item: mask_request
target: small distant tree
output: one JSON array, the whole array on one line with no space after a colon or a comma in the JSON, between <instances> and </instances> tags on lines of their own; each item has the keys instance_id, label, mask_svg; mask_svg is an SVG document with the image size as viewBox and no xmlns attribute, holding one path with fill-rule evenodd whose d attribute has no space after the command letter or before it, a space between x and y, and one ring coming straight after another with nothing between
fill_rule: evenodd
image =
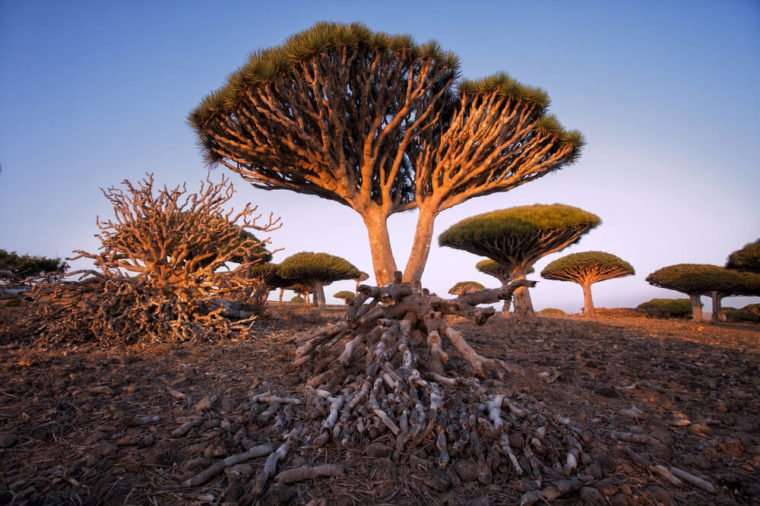
<instances>
[{"instance_id":1,"label":"small distant tree","mask_svg":"<svg viewBox=\"0 0 760 506\"><path fill-rule=\"evenodd\" d=\"M536 261L546 255L563 249L579 241L583 235L601 223L600 217L576 207L559 204L548 205L536 204L536 205L516 207L477 215L466 219L454 225L439 236L440 245L467 251L477 255L488 257L503 266L511 268L509 279L515 281L525 279L528 271ZM527 287L522 287L515 292L515 313L522 316L534 315L534 312Z\"/></svg>"},{"instance_id":2,"label":"small distant tree","mask_svg":"<svg viewBox=\"0 0 760 506\"><path fill-rule=\"evenodd\" d=\"M449 289L448 293L452 295L460 296L479 291L486 289L481 283L474 281L461 281L463 282L458 282Z\"/></svg>"},{"instance_id":3,"label":"small distant tree","mask_svg":"<svg viewBox=\"0 0 760 506\"><path fill-rule=\"evenodd\" d=\"M41 256L23 255L0 249L0 280L7 282L14 283L19 282L25 278L49 274L62 274L68 265L60 259Z\"/></svg>"},{"instance_id":4,"label":"small distant tree","mask_svg":"<svg viewBox=\"0 0 760 506\"><path fill-rule=\"evenodd\" d=\"M688 318L692 313L691 301L688 299L664 298L654 298L637 306L637 310L644 313L648 316L662 318Z\"/></svg>"},{"instance_id":5,"label":"small distant tree","mask_svg":"<svg viewBox=\"0 0 760 506\"><path fill-rule=\"evenodd\" d=\"M495 277L500 282L503 287L507 286L511 279L512 266L507 265L503 265L491 259L485 259L480 261L476 265L476 269L485 274ZM511 301L508 300L503 303L502 314L504 317L508 317ZM530 267L526 273L526 275L530 274L534 272L534 268Z\"/></svg>"},{"instance_id":6,"label":"small distant tree","mask_svg":"<svg viewBox=\"0 0 760 506\"><path fill-rule=\"evenodd\" d=\"M355 299L356 295L355 293L347 290L343 290L334 294L334 298L342 299L347 306L349 304Z\"/></svg>"},{"instance_id":7,"label":"small distant tree","mask_svg":"<svg viewBox=\"0 0 760 506\"><path fill-rule=\"evenodd\" d=\"M301 252L288 257L280 263L279 274L282 278L300 283L312 287L318 306L325 306L324 286L340 280L356 279L360 272L355 266L343 258L325 253Z\"/></svg>"},{"instance_id":8,"label":"small distant tree","mask_svg":"<svg viewBox=\"0 0 760 506\"><path fill-rule=\"evenodd\" d=\"M726 267L730 269L742 271L747 271L756 273L760 273L760 238L757 241L747 244L742 248L734 252L729 256Z\"/></svg>"},{"instance_id":9,"label":"small distant tree","mask_svg":"<svg viewBox=\"0 0 760 506\"><path fill-rule=\"evenodd\" d=\"M579 132L565 130L553 116L548 115L549 97L543 90L523 85L503 73L475 81L459 81L459 59L433 42L419 45L408 36L373 32L361 24L320 23L289 38L283 45L255 52L247 63L230 76L224 87L206 97L189 116L209 163L222 164L263 189L284 189L318 196L350 207L362 216L368 233L377 284L391 283L396 267L386 221L391 214L417 208L419 212L412 249L404 274L404 281L419 284L429 252L435 218L440 212L475 197L510 190L571 163L579 156L583 141Z\"/></svg>"},{"instance_id":10,"label":"small distant tree","mask_svg":"<svg viewBox=\"0 0 760 506\"><path fill-rule=\"evenodd\" d=\"M307 300L306 298L299 294L297 294L291 298L289 302L293 304L306 304Z\"/></svg>"},{"instance_id":11,"label":"small distant tree","mask_svg":"<svg viewBox=\"0 0 760 506\"><path fill-rule=\"evenodd\" d=\"M356 283L356 287L357 291L361 283L369 279L369 274L365 272L361 271L358 277L354 279Z\"/></svg>"},{"instance_id":12,"label":"small distant tree","mask_svg":"<svg viewBox=\"0 0 760 506\"><path fill-rule=\"evenodd\" d=\"M713 265L703 264L678 264L662 268L650 274L646 279L652 285L685 293L690 297L692 308L692 316L695 321L702 321L702 304L700 299L702 295L711 295L713 300L713 311L712 318L714 322L721 318L721 302L724 297L738 295L760 295L760 275L746 272L741 272Z\"/></svg>"},{"instance_id":13,"label":"small distant tree","mask_svg":"<svg viewBox=\"0 0 760 506\"><path fill-rule=\"evenodd\" d=\"M279 275L279 265L268 261L268 262L255 265L250 269L249 274L251 277L259 279L267 286L267 294L272 290L279 289L279 302L282 303L285 289L290 288L293 283L291 280L286 280Z\"/></svg>"},{"instance_id":14,"label":"small distant tree","mask_svg":"<svg viewBox=\"0 0 760 506\"><path fill-rule=\"evenodd\" d=\"M546 279L564 281L569 281L577 283L582 286L584 297L584 315L591 318L595 316L591 287L595 283L606 280L618 278L635 274L634 268L627 262L612 254L599 251L591 251L567 255L552 262L545 267L540 275Z\"/></svg>"}]
</instances>

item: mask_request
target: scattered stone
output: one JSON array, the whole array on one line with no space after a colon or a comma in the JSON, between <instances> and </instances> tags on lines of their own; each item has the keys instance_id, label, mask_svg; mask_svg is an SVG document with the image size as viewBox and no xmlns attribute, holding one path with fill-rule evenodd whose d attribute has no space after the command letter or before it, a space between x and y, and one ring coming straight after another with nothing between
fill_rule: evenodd
<instances>
[{"instance_id":1,"label":"scattered stone","mask_svg":"<svg viewBox=\"0 0 760 506\"><path fill-rule=\"evenodd\" d=\"M388 457L393 453L393 449L389 446L378 443L371 443L366 449L366 453L369 457L378 458L384 458Z\"/></svg>"},{"instance_id":2,"label":"scattered stone","mask_svg":"<svg viewBox=\"0 0 760 506\"><path fill-rule=\"evenodd\" d=\"M469 460L459 460L455 462L454 467L458 475L463 481L467 482L472 481L477 481L479 472L477 463L473 461Z\"/></svg>"},{"instance_id":3,"label":"scattered stone","mask_svg":"<svg viewBox=\"0 0 760 506\"><path fill-rule=\"evenodd\" d=\"M449 477L446 473L442 471L437 469L432 469L429 473L423 480L426 486L432 489L440 492L444 492L450 488L451 488L451 481Z\"/></svg>"},{"instance_id":4,"label":"scattered stone","mask_svg":"<svg viewBox=\"0 0 760 506\"><path fill-rule=\"evenodd\" d=\"M249 464L238 464L225 469L225 473L230 481L241 481L246 480L253 475L253 467Z\"/></svg>"},{"instance_id":5,"label":"scattered stone","mask_svg":"<svg viewBox=\"0 0 760 506\"><path fill-rule=\"evenodd\" d=\"M600 491L595 488L589 487L583 487L580 491L580 496L582 501L584 505L595 506L604 506L607 502L605 498Z\"/></svg>"},{"instance_id":6,"label":"scattered stone","mask_svg":"<svg viewBox=\"0 0 760 506\"><path fill-rule=\"evenodd\" d=\"M197 412L203 412L209 410L213 405L216 400L217 396L205 396L192 407Z\"/></svg>"}]
</instances>

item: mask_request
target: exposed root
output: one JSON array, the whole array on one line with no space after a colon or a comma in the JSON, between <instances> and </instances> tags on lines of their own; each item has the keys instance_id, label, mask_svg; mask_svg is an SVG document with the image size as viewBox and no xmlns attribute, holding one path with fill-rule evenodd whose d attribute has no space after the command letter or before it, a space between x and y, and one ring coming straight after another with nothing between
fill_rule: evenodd
<instances>
[{"instance_id":1,"label":"exposed root","mask_svg":"<svg viewBox=\"0 0 760 506\"><path fill-rule=\"evenodd\" d=\"M499 289L472 293L448 301L426 292L416 293L408 285L397 283L381 288L361 285L357 298L349 307L346 321L328 326L298 337L294 365L306 371L306 413L315 423L306 424L303 440L306 445L320 447L331 441L346 446L364 446L380 438L393 440L394 459L404 459L413 452L417 456L425 454L440 468L446 468L456 459L475 460L479 477L487 483L494 472L511 472L516 477L529 476L539 488L544 479L552 483L524 495L524 504L553 499L581 487L582 482L573 476L578 470L583 453L582 434L567 419L550 417L541 403L531 399L510 397L499 385L511 369L504 362L480 355L459 331L449 326L447 319L450 315L463 316L483 324L494 312L493 308L475 306L509 299L517 288L531 283L523 280Z\"/></svg>"},{"instance_id":2,"label":"exposed root","mask_svg":"<svg viewBox=\"0 0 760 506\"><path fill-rule=\"evenodd\" d=\"M266 444L257 446L251 448L245 452L230 456L215 463L203 471L192 477L184 481L182 485L186 487L196 486L204 483L222 472L225 468L233 466L252 459L258 457L271 454L273 449L271 445Z\"/></svg>"}]
</instances>

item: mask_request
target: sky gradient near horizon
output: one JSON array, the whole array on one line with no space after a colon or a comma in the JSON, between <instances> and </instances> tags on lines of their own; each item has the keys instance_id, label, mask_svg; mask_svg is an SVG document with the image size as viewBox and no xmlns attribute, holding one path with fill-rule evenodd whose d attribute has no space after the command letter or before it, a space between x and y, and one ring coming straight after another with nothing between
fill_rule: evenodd
<instances>
[{"instance_id":1,"label":"sky gradient near horizon","mask_svg":"<svg viewBox=\"0 0 760 506\"><path fill-rule=\"evenodd\" d=\"M206 173L194 134L184 119L205 95L223 84L227 75L243 64L252 50L279 44L290 35L322 20L365 23L374 30L411 34L419 43L432 39L461 56L463 77L476 78L501 71L550 92L552 110L566 126L582 130L588 143L578 163L512 191L474 199L441 214L436 223L435 236L459 220L480 212L532 203L569 203L600 215L604 223L572 247L539 261L537 271L561 254L602 249L624 258L636 267L636 276L599 283L593 290L596 304L603 307L633 306L654 296L673 297L678 293L651 287L643 280L648 273L664 265L683 262L724 264L727 254L760 236L760 3L755 1L577 2L436 2L434 8L411 2L272 2L257 6L254 2L19 2L0 0L0 233L0 248L35 254L66 257L74 249L96 249L95 215L108 216L109 207L98 189L153 172L159 182L172 185L187 181L193 189ZM275 247L285 248L274 260L302 250L330 252L347 258L364 271L372 270L366 234L359 216L349 208L313 196L253 189L235 175L237 206L249 200L282 217L285 226L271 236ZM475 271L476 256L434 245L422 284L441 294L457 281L474 279L493 287L496 281ZM542 280L532 294L536 308L555 307L576 312L582 304L581 289L575 284ZM404 266L411 244L416 212L391 216L390 226L397 263ZM354 284L345 281L327 288L328 295ZM726 299L727 306L745 303L750 299Z\"/></svg>"}]
</instances>

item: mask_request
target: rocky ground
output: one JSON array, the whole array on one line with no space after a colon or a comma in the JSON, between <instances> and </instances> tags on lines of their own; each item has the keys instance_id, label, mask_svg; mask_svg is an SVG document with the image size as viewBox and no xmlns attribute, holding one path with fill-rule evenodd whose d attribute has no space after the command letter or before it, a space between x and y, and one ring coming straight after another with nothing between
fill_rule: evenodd
<instances>
[{"instance_id":1,"label":"rocky ground","mask_svg":"<svg viewBox=\"0 0 760 506\"><path fill-rule=\"evenodd\" d=\"M93 346L47 348L1 337L16 313L5 313L0 339L0 504L236 504L249 499L266 457L250 458L202 479L197 475L225 457L280 443L279 421L250 399L265 392L285 395L297 392L301 374L289 365L294 346L288 340L295 332L312 328L326 317L279 310L269 319L260 322L247 340L214 345L159 346L103 349ZM547 411L580 428L589 451L583 454L586 486L555 501L559 504L672 504L695 505L760 503L760 327L721 325L627 317L605 317L593 322L572 318L538 318L526 321L495 319L480 328L464 322L459 325L480 353L509 360L523 371L511 377L506 388L513 397L528 396L544 401ZM399 465L382 439L367 448L339 449L334 446L292 451L280 465L281 471L305 465L341 464L345 472L341 476L289 483L275 479L257 499L264 504L514 504L531 484L510 475L481 477L462 461L443 471L424 459L411 457ZM684 481L674 485L663 472L676 468L705 481L700 486ZM184 482L195 477L198 484Z\"/></svg>"}]
</instances>

